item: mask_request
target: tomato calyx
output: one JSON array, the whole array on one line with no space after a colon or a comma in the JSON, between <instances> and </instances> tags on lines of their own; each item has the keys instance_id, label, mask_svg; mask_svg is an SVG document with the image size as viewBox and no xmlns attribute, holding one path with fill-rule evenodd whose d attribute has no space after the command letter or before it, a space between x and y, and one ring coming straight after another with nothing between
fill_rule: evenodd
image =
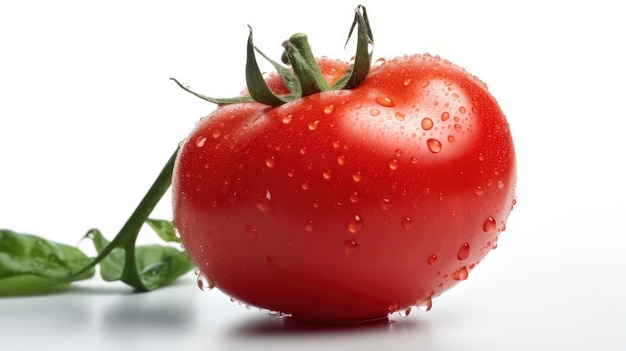
<instances>
[{"instance_id":1,"label":"tomato calyx","mask_svg":"<svg viewBox=\"0 0 626 351\"><path fill-rule=\"evenodd\" d=\"M290 67L285 66L271 59L253 44L253 32L251 26L247 42L247 57L245 69L246 82L249 95L227 98L216 98L203 95L194 91L174 78L169 78L185 91L204 100L220 105L255 101L267 105L275 107L300 98L325 91L332 90L353 89L361 83L369 73L372 58L373 36L366 10L364 6L360 5L355 9L355 15L344 48L357 27L357 42L354 60L344 76L329 87L322 74L309 44L306 34L296 33L283 43L284 51L280 61ZM277 95L268 86L256 60L257 53L270 62L282 80L289 93L285 95Z\"/></svg>"}]
</instances>

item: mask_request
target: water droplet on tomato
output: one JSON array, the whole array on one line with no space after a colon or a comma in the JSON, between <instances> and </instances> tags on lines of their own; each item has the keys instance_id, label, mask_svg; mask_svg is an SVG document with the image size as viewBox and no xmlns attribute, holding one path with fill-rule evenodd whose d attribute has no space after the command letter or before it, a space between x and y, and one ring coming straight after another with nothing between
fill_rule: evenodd
<instances>
[{"instance_id":1,"label":"water droplet on tomato","mask_svg":"<svg viewBox=\"0 0 626 351\"><path fill-rule=\"evenodd\" d=\"M457 259L462 261L463 260L467 259L469 256L470 250L470 246L467 242L462 245L457 253Z\"/></svg>"},{"instance_id":2,"label":"water droplet on tomato","mask_svg":"<svg viewBox=\"0 0 626 351\"><path fill-rule=\"evenodd\" d=\"M454 124L454 128L456 132L461 132L462 130L462 126L459 124Z\"/></svg>"},{"instance_id":3,"label":"water droplet on tomato","mask_svg":"<svg viewBox=\"0 0 626 351\"><path fill-rule=\"evenodd\" d=\"M363 225L363 221L361 217L357 214L355 214L348 219L348 228L349 232L354 233L352 234L357 233L362 229Z\"/></svg>"},{"instance_id":4,"label":"water droplet on tomato","mask_svg":"<svg viewBox=\"0 0 626 351\"><path fill-rule=\"evenodd\" d=\"M315 227L313 222L314 221L310 220L305 224L305 229L308 233L309 232L313 231Z\"/></svg>"},{"instance_id":5,"label":"water droplet on tomato","mask_svg":"<svg viewBox=\"0 0 626 351\"><path fill-rule=\"evenodd\" d=\"M483 224L483 231L488 232L496 229L496 223L495 219L491 216L489 216L485 221Z\"/></svg>"},{"instance_id":6,"label":"water droplet on tomato","mask_svg":"<svg viewBox=\"0 0 626 351\"><path fill-rule=\"evenodd\" d=\"M381 208L384 210L389 210L387 209L391 208L391 201L389 199L385 198L384 197L381 201Z\"/></svg>"},{"instance_id":7,"label":"water droplet on tomato","mask_svg":"<svg viewBox=\"0 0 626 351\"><path fill-rule=\"evenodd\" d=\"M478 156L479 161L484 161L484 157L483 153L479 153Z\"/></svg>"},{"instance_id":8,"label":"water droplet on tomato","mask_svg":"<svg viewBox=\"0 0 626 351\"><path fill-rule=\"evenodd\" d=\"M406 229L410 229L413 225L413 221L410 216L406 216L404 217L403 217L401 222L403 227Z\"/></svg>"},{"instance_id":9,"label":"water droplet on tomato","mask_svg":"<svg viewBox=\"0 0 626 351\"><path fill-rule=\"evenodd\" d=\"M451 274L452 279L460 281L466 280L468 277L468 271L465 265L454 272Z\"/></svg>"},{"instance_id":10,"label":"water droplet on tomato","mask_svg":"<svg viewBox=\"0 0 626 351\"><path fill-rule=\"evenodd\" d=\"M439 153L441 150L442 149L442 145L440 141L436 139L428 139L427 141L427 145L430 151L434 153Z\"/></svg>"},{"instance_id":11,"label":"water droplet on tomato","mask_svg":"<svg viewBox=\"0 0 626 351\"><path fill-rule=\"evenodd\" d=\"M409 316L412 309L413 308L409 307L405 309L400 309L402 310L398 311L398 315L402 318L407 318Z\"/></svg>"},{"instance_id":12,"label":"water droplet on tomato","mask_svg":"<svg viewBox=\"0 0 626 351\"><path fill-rule=\"evenodd\" d=\"M320 122L319 120L317 120L310 122L308 125L308 129L312 131L316 130L317 129Z\"/></svg>"},{"instance_id":13,"label":"water droplet on tomato","mask_svg":"<svg viewBox=\"0 0 626 351\"><path fill-rule=\"evenodd\" d=\"M497 186L499 189L503 189L504 188L504 184L502 180L498 180L497 185Z\"/></svg>"},{"instance_id":14,"label":"water droplet on tomato","mask_svg":"<svg viewBox=\"0 0 626 351\"><path fill-rule=\"evenodd\" d=\"M351 193L349 198L351 203L355 203L358 202L358 194L357 192L353 192Z\"/></svg>"},{"instance_id":15,"label":"water droplet on tomato","mask_svg":"<svg viewBox=\"0 0 626 351\"><path fill-rule=\"evenodd\" d=\"M334 110L335 106L331 104L331 105L326 106L323 111L324 111L324 113L328 115L329 115L330 113L331 115Z\"/></svg>"},{"instance_id":16,"label":"water droplet on tomato","mask_svg":"<svg viewBox=\"0 0 626 351\"><path fill-rule=\"evenodd\" d=\"M353 174L352 178L355 183L361 182L362 178L361 172L356 172L358 173Z\"/></svg>"},{"instance_id":17,"label":"water droplet on tomato","mask_svg":"<svg viewBox=\"0 0 626 351\"><path fill-rule=\"evenodd\" d=\"M260 211L265 212L270 211L272 207L271 206L272 195L268 189L264 194L260 194L257 200L257 207Z\"/></svg>"},{"instance_id":18,"label":"water droplet on tomato","mask_svg":"<svg viewBox=\"0 0 626 351\"><path fill-rule=\"evenodd\" d=\"M432 128L434 124L431 118L425 117L427 118L423 118L421 122L421 125L424 130L428 130L432 129Z\"/></svg>"},{"instance_id":19,"label":"water droplet on tomato","mask_svg":"<svg viewBox=\"0 0 626 351\"><path fill-rule=\"evenodd\" d=\"M347 240L344 244L344 251L346 255L353 255L357 253L359 248L358 243L354 240Z\"/></svg>"},{"instance_id":20,"label":"water droplet on tomato","mask_svg":"<svg viewBox=\"0 0 626 351\"><path fill-rule=\"evenodd\" d=\"M219 129L216 128L211 131L211 136L215 139L216 139L220 137L222 133L220 129Z\"/></svg>"},{"instance_id":21,"label":"water droplet on tomato","mask_svg":"<svg viewBox=\"0 0 626 351\"><path fill-rule=\"evenodd\" d=\"M292 119L293 119L293 115L292 114L288 114L282 117L282 122L285 124L287 124L291 123Z\"/></svg>"},{"instance_id":22,"label":"water droplet on tomato","mask_svg":"<svg viewBox=\"0 0 626 351\"><path fill-rule=\"evenodd\" d=\"M462 114L466 113L466 108L463 106L462 105L459 109L459 112Z\"/></svg>"},{"instance_id":23,"label":"water droplet on tomato","mask_svg":"<svg viewBox=\"0 0 626 351\"><path fill-rule=\"evenodd\" d=\"M444 121L448 120L450 116L451 115L447 112L443 112L441 116L441 120Z\"/></svg>"},{"instance_id":24,"label":"water droplet on tomato","mask_svg":"<svg viewBox=\"0 0 626 351\"><path fill-rule=\"evenodd\" d=\"M410 79L412 78L406 78L403 83L404 86L406 86L410 85L412 80Z\"/></svg>"},{"instance_id":25,"label":"water droplet on tomato","mask_svg":"<svg viewBox=\"0 0 626 351\"><path fill-rule=\"evenodd\" d=\"M415 157L411 157L410 159L410 163L412 164L416 164L418 163L418 159Z\"/></svg>"},{"instance_id":26,"label":"water droplet on tomato","mask_svg":"<svg viewBox=\"0 0 626 351\"><path fill-rule=\"evenodd\" d=\"M324 179L327 180L331 179L332 177L332 172L331 170L327 170L322 173Z\"/></svg>"},{"instance_id":27,"label":"water droplet on tomato","mask_svg":"<svg viewBox=\"0 0 626 351\"><path fill-rule=\"evenodd\" d=\"M481 195L484 193L484 190L482 186L479 185L474 188L474 192L475 194L480 196Z\"/></svg>"},{"instance_id":28,"label":"water droplet on tomato","mask_svg":"<svg viewBox=\"0 0 626 351\"><path fill-rule=\"evenodd\" d=\"M371 111L370 109L370 115L374 116L378 116L380 114L380 110L376 109L372 109Z\"/></svg>"},{"instance_id":29,"label":"water droplet on tomato","mask_svg":"<svg viewBox=\"0 0 626 351\"><path fill-rule=\"evenodd\" d=\"M436 254L433 254L428 257L427 262L430 265L435 265L437 263L438 257Z\"/></svg>"},{"instance_id":30,"label":"water droplet on tomato","mask_svg":"<svg viewBox=\"0 0 626 351\"><path fill-rule=\"evenodd\" d=\"M395 118L399 121L404 121L406 115L403 113L399 112L395 112L394 117L395 115Z\"/></svg>"},{"instance_id":31,"label":"water droplet on tomato","mask_svg":"<svg viewBox=\"0 0 626 351\"><path fill-rule=\"evenodd\" d=\"M202 136L196 138L195 143L197 147L203 147L206 141L206 137Z\"/></svg>"},{"instance_id":32,"label":"water droplet on tomato","mask_svg":"<svg viewBox=\"0 0 626 351\"><path fill-rule=\"evenodd\" d=\"M429 80L423 80L420 84L421 87L424 88L428 87L428 86L430 82Z\"/></svg>"},{"instance_id":33,"label":"water droplet on tomato","mask_svg":"<svg viewBox=\"0 0 626 351\"><path fill-rule=\"evenodd\" d=\"M339 165L344 165L345 163L345 156L341 155L339 155L336 160Z\"/></svg>"},{"instance_id":34,"label":"water droplet on tomato","mask_svg":"<svg viewBox=\"0 0 626 351\"><path fill-rule=\"evenodd\" d=\"M307 190L309 189L309 185L308 181L303 183L302 183L301 187L303 190Z\"/></svg>"},{"instance_id":35,"label":"water droplet on tomato","mask_svg":"<svg viewBox=\"0 0 626 351\"><path fill-rule=\"evenodd\" d=\"M432 308L432 299L433 298L429 297L418 304L417 303L417 307L420 311L424 312L427 312L431 310Z\"/></svg>"},{"instance_id":36,"label":"water droplet on tomato","mask_svg":"<svg viewBox=\"0 0 626 351\"><path fill-rule=\"evenodd\" d=\"M248 238L252 240L256 240L258 237L258 228L254 225L246 225L245 230L248 237Z\"/></svg>"},{"instance_id":37,"label":"water droplet on tomato","mask_svg":"<svg viewBox=\"0 0 626 351\"><path fill-rule=\"evenodd\" d=\"M388 166L391 170L395 170L399 167L397 159L390 159L388 162Z\"/></svg>"},{"instance_id":38,"label":"water droplet on tomato","mask_svg":"<svg viewBox=\"0 0 626 351\"><path fill-rule=\"evenodd\" d=\"M199 271L197 278L197 284L199 288L203 291L208 291L212 290L215 286L215 283L203 273Z\"/></svg>"},{"instance_id":39,"label":"water droplet on tomato","mask_svg":"<svg viewBox=\"0 0 626 351\"><path fill-rule=\"evenodd\" d=\"M275 165L275 160L274 156L271 156L267 158L265 163L268 168L273 168Z\"/></svg>"},{"instance_id":40,"label":"water droplet on tomato","mask_svg":"<svg viewBox=\"0 0 626 351\"><path fill-rule=\"evenodd\" d=\"M394 107L395 105L395 104L389 97L383 96L378 96L380 97L375 98L376 103L377 103L382 106L387 107Z\"/></svg>"}]
</instances>

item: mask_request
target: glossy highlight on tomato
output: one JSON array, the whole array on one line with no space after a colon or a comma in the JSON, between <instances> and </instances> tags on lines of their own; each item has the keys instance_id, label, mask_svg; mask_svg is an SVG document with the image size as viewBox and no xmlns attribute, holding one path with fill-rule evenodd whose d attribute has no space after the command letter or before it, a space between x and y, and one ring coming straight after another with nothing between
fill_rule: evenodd
<instances>
[{"instance_id":1,"label":"glossy highlight on tomato","mask_svg":"<svg viewBox=\"0 0 626 351\"><path fill-rule=\"evenodd\" d=\"M439 57L426 54L377 61L365 79L353 89L322 91L273 107L254 102L225 105L199 121L180 149L173 175L174 221L182 240L203 281L243 303L313 321L348 323L386 318L392 312L406 313L413 305L429 310L433 299L469 276L472 270L496 244L515 201L516 166L513 142L506 118L484 83L463 69ZM316 60L324 79L331 85L350 67L348 63L324 58ZM288 92L277 74L268 76L267 85L278 94Z\"/></svg>"}]
</instances>

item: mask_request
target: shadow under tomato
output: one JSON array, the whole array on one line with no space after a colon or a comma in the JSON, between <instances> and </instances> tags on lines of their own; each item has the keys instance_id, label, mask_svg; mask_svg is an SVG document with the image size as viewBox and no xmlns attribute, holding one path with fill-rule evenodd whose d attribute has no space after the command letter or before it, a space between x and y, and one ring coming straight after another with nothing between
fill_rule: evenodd
<instances>
[{"instance_id":1,"label":"shadow under tomato","mask_svg":"<svg viewBox=\"0 0 626 351\"><path fill-rule=\"evenodd\" d=\"M285 318L281 318L270 316L263 318L258 318L247 321L239 325L232 330L233 336L243 337L278 336L282 335L286 336L308 334L312 335L319 334L344 334L367 333L387 333L396 330L410 330L419 329L421 324L414 320L405 319L399 320L391 320L387 318L378 320L360 323L342 324L319 323L306 321L291 317Z\"/></svg>"}]
</instances>

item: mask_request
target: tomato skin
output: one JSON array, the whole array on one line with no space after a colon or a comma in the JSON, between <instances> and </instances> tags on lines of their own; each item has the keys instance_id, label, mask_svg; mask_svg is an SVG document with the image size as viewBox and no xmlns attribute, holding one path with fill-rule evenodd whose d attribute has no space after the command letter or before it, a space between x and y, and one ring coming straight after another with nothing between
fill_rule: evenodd
<instances>
[{"instance_id":1,"label":"tomato skin","mask_svg":"<svg viewBox=\"0 0 626 351\"><path fill-rule=\"evenodd\" d=\"M181 147L173 175L174 223L190 256L201 272L225 293L245 303L315 321L354 322L385 318L389 313L427 302L464 279L494 246L515 201L515 153L508 124L500 108L483 83L459 67L430 55L413 55L382 62L372 68L368 77L355 89L319 93L273 108L256 103L223 106L199 121ZM345 70L348 64L324 59L319 63L325 73ZM276 77L270 77L267 83L277 91Z\"/></svg>"}]
</instances>

